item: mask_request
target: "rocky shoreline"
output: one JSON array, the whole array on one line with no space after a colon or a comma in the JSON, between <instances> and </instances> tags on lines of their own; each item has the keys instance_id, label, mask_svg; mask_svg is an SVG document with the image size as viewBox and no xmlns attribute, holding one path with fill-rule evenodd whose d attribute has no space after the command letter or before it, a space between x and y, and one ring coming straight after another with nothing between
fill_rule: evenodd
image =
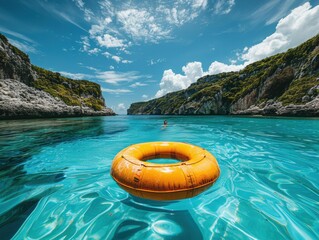
<instances>
[{"instance_id":1,"label":"rocky shoreline","mask_svg":"<svg viewBox=\"0 0 319 240\"><path fill-rule=\"evenodd\" d=\"M267 103L263 106L257 106L253 105L249 108L245 110L240 110L233 113L231 114L236 115L252 115L275 116L283 116L306 117L319 117L319 97L318 97L313 100L302 105L288 104L290 105L285 106L280 102L271 103Z\"/></svg>"},{"instance_id":2,"label":"rocky shoreline","mask_svg":"<svg viewBox=\"0 0 319 240\"><path fill-rule=\"evenodd\" d=\"M113 111L109 108L105 108L100 111L96 111L89 107L71 106L65 104L62 100L53 97L48 93L28 86L20 81L12 79L0 79L0 119L13 119L36 118L70 117L91 116L102 116L115 115Z\"/></svg>"}]
</instances>

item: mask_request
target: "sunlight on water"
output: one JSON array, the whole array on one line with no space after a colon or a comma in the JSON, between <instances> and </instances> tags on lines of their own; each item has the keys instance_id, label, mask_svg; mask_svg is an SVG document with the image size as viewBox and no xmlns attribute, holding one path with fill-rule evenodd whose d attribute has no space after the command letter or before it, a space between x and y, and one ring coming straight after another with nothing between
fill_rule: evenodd
<instances>
[{"instance_id":1,"label":"sunlight on water","mask_svg":"<svg viewBox=\"0 0 319 240\"><path fill-rule=\"evenodd\" d=\"M0 122L0 188L0 235L2 239L80 239L88 237L92 239L251 239L319 239L319 177L319 120L313 119L255 118L217 117L165 117L170 125L163 129L161 125L164 118L155 116L116 116L112 117L39 120L5 121ZM133 197L117 186L109 174L113 157L122 149L132 144L150 141L177 141L190 143L205 148L215 156L221 168L221 176L211 188L194 198L177 201L159 202ZM151 162L162 163L168 159L155 159Z\"/></svg>"},{"instance_id":2,"label":"sunlight on water","mask_svg":"<svg viewBox=\"0 0 319 240\"><path fill-rule=\"evenodd\" d=\"M157 233L160 235L170 236L174 236L180 234L182 230L180 226L176 223L171 221L165 220L161 220L154 222L152 225L152 229Z\"/></svg>"}]
</instances>

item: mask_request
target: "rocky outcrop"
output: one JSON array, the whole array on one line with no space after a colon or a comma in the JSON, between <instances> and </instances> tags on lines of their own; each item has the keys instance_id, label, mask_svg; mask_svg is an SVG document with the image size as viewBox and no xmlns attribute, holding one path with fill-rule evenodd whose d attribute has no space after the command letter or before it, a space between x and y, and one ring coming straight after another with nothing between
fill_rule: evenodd
<instances>
[{"instance_id":1,"label":"rocky outcrop","mask_svg":"<svg viewBox=\"0 0 319 240\"><path fill-rule=\"evenodd\" d=\"M294 104L290 104L285 106L280 102L271 103L267 103L263 106L257 106L253 105L248 108L248 109L236 111L237 112L233 112L234 115L264 115L285 116L319 116L319 97L316 97L315 99L305 104L296 105Z\"/></svg>"},{"instance_id":2,"label":"rocky outcrop","mask_svg":"<svg viewBox=\"0 0 319 240\"><path fill-rule=\"evenodd\" d=\"M0 34L0 119L32 118L49 117L64 117L87 116L115 115L115 113L109 108L105 107L105 102L102 96L101 90L98 84L84 80L75 80L64 77L59 74L32 65L28 56L17 48L10 44L4 36Z\"/></svg>"},{"instance_id":3,"label":"rocky outcrop","mask_svg":"<svg viewBox=\"0 0 319 240\"><path fill-rule=\"evenodd\" d=\"M249 65L244 69L238 72L225 73L214 75L210 75L200 78L187 89L173 93L170 93L160 98L151 100L146 102L133 103L128 110L128 114L168 114L191 115L223 114L268 115L291 116L319 116L319 107L318 103L319 93L319 34L303 44L286 52L262 60Z\"/></svg>"},{"instance_id":4,"label":"rocky outcrop","mask_svg":"<svg viewBox=\"0 0 319 240\"><path fill-rule=\"evenodd\" d=\"M33 118L64 117L87 116L112 115L113 111L107 107L100 111L95 111L91 108L87 107L73 106L66 105L61 99L52 97L49 93L32 88L21 82L13 79L2 79L0 82L0 119L6 119Z\"/></svg>"},{"instance_id":5,"label":"rocky outcrop","mask_svg":"<svg viewBox=\"0 0 319 240\"><path fill-rule=\"evenodd\" d=\"M27 55L14 46L10 44L4 36L0 34L0 79L15 79L20 81L28 85L29 85L34 81L36 77L36 73L32 70L32 66L29 59L28 55Z\"/></svg>"}]
</instances>

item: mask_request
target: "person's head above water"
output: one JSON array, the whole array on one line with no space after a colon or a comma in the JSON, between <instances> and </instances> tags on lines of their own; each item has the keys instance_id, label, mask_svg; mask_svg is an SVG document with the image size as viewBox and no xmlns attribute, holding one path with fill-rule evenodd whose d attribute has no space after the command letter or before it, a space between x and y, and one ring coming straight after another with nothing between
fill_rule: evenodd
<instances>
[{"instance_id":1,"label":"person's head above water","mask_svg":"<svg viewBox=\"0 0 319 240\"><path fill-rule=\"evenodd\" d=\"M164 125L167 125L168 124L166 120L164 120Z\"/></svg>"}]
</instances>

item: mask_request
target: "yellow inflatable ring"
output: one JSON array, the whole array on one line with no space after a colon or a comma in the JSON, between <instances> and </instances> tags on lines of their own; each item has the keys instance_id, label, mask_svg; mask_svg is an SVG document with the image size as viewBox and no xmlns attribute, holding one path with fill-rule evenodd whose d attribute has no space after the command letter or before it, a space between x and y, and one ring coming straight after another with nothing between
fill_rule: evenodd
<instances>
[{"instance_id":1,"label":"yellow inflatable ring","mask_svg":"<svg viewBox=\"0 0 319 240\"><path fill-rule=\"evenodd\" d=\"M112 176L119 186L131 194L143 198L155 200L173 200L193 197L199 194L211 186L216 181L220 174L220 170L217 162L214 156L204 149L190 144L177 142L151 142L132 145L119 152L115 157L112 164L111 173ZM180 162L171 164L158 164L145 161L155 158L169 158L181 160Z\"/></svg>"}]
</instances>

